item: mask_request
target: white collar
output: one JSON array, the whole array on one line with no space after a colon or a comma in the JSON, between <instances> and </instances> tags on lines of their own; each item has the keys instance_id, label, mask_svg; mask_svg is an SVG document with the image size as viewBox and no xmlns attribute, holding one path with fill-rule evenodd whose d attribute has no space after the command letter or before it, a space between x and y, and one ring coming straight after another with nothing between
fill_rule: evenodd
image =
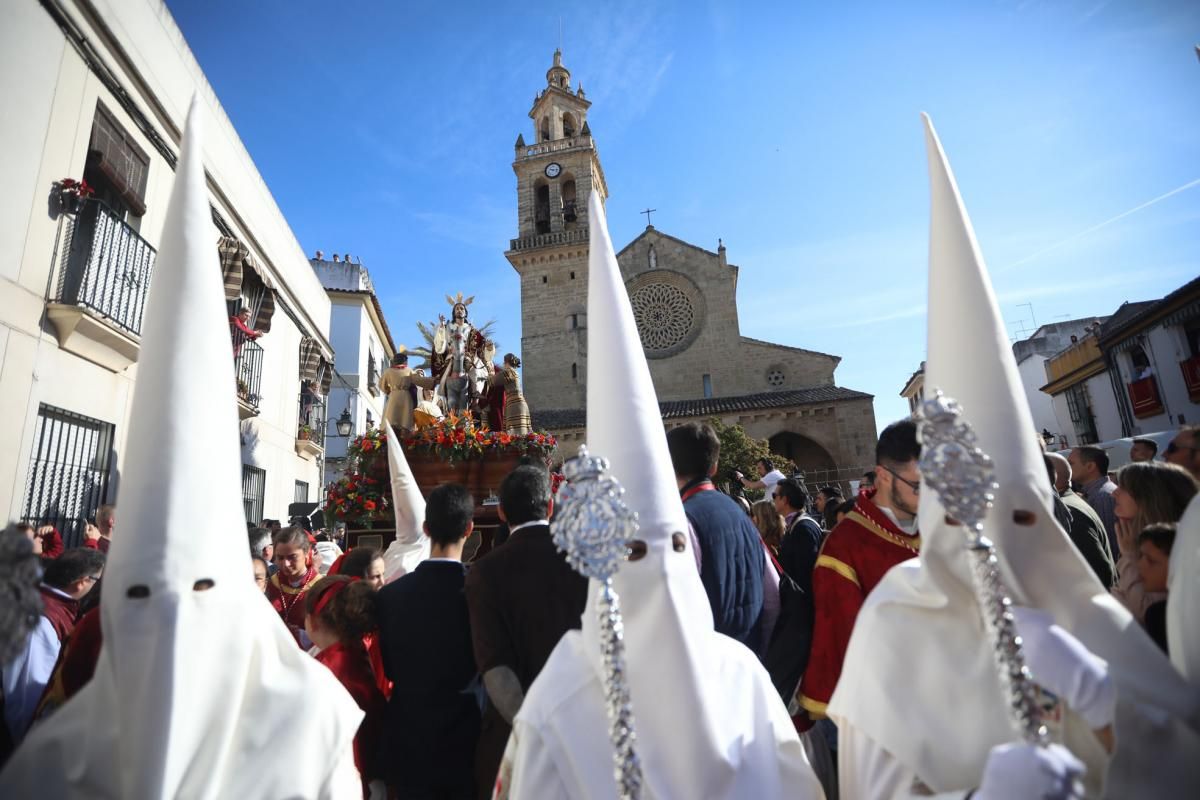
<instances>
[{"instance_id":1,"label":"white collar","mask_svg":"<svg viewBox=\"0 0 1200 800\"><path fill-rule=\"evenodd\" d=\"M46 590L65 599L73 601L78 601L74 597L58 588L43 582L39 585Z\"/></svg>"},{"instance_id":2,"label":"white collar","mask_svg":"<svg viewBox=\"0 0 1200 800\"><path fill-rule=\"evenodd\" d=\"M913 535L917 529L917 517L913 518L906 523L902 523L892 509L876 504L876 507L898 528L906 534Z\"/></svg>"},{"instance_id":3,"label":"white collar","mask_svg":"<svg viewBox=\"0 0 1200 800\"><path fill-rule=\"evenodd\" d=\"M549 521L545 519L540 519L523 523L509 528L509 532L510 536L520 530L530 527L542 525L549 525Z\"/></svg>"},{"instance_id":4,"label":"white collar","mask_svg":"<svg viewBox=\"0 0 1200 800\"><path fill-rule=\"evenodd\" d=\"M461 564L462 562L460 558L438 557L429 557L424 560L427 562L446 562L457 563Z\"/></svg>"}]
</instances>

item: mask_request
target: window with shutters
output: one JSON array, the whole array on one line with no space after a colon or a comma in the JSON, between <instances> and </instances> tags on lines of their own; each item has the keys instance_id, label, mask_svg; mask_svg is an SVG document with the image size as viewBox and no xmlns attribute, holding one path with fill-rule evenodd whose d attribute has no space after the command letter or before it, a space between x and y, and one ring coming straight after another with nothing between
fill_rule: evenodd
<instances>
[{"instance_id":1,"label":"window with shutters","mask_svg":"<svg viewBox=\"0 0 1200 800\"><path fill-rule=\"evenodd\" d=\"M146 211L146 193L150 161L148 156L118 122L116 116L98 100L88 148L83 177L94 189L97 197L122 216L140 218Z\"/></svg>"}]
</instances>

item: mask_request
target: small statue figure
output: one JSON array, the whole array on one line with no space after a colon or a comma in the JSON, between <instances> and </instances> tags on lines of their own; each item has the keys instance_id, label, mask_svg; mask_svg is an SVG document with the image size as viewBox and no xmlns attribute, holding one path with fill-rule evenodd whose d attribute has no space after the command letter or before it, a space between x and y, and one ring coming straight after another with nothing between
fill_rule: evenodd
<instances>
[{"instance_id":1,"label":"small statue figure","mask_svg":"<svg viewBox=\"0 0 1200 800\"><path fill-rule=\"evenodd\" d=\"M392 366L383 372L379 380L379 388L388 395L383 417L398 431L413 430L417 388L432 389L438 384L435 377L425 377L412 371L408 366L409 355L402 345L392 360Z\"/></svg>"},{"instance_id":2,"label":"small statue figure","mask_svg":"<svg viewBox=\"0 0 1200 800\"><path fill-rule=\"evenodd\" d=\"M530 433L532 428L529 408L521 389L520 379L517 370L521 365L520 359L510 352L504 356L503 365L500 371L492 373L489 383L493 386L504 386L504 398L503 419L505 432L511 435L522 436ZM489 361L489 371L493 370Z\"/></svg>"}]
</instances>

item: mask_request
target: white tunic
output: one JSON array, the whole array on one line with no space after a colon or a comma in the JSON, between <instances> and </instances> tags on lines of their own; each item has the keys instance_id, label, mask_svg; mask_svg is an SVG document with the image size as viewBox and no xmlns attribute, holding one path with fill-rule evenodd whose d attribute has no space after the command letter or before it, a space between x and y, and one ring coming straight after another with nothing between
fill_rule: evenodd
<instances>
[{"instance_id":1,"label":"white tunic","mask_svg":"<svg viewBox=\"0 0 1200 800\"><path fill-rule=\"evenodd\" d=\"M712 754L705 765L672 763L693 753L680 743L697 733L689 729L693 716L689 708L677 709L678 736L670 741L651 741L640 737L635 748L642 762L645 798L810 799L824 796L789 717L766 675L749 650L739 643L714 632L710 652L717 656L711 666L713 681L728 688L727 692L707 698L709 718L722 718L727 748L722 755ZM609 739L603 686L584 647L583 635L573 630L561 639L519 711L501 769L498 797L553 799L558 798L612 798L616 796L612 745ZM681 774L696 775L694 786L679 782ZM633 698L635 718L639 700Z\"/></svg>"}]
</instances>

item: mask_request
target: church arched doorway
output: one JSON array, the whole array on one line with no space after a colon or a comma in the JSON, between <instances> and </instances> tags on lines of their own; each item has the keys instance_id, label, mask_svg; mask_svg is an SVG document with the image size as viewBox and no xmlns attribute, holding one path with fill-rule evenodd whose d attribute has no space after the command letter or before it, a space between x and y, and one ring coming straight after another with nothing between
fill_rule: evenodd
<instances>
[{"instance_id":1,"label":"church arched doorway","mask_svg":"<svg viewBox=\"0 0 1200 800\"><path fill-rule=\"evenodd\" d=\"M769 446L771 452L778 454L794 462L802 473L809 479L821 480L836 473L836 463L831 454L821 445L811 438L791 431L782 431L770 437Z\"/></svg>"}]
</instances>

